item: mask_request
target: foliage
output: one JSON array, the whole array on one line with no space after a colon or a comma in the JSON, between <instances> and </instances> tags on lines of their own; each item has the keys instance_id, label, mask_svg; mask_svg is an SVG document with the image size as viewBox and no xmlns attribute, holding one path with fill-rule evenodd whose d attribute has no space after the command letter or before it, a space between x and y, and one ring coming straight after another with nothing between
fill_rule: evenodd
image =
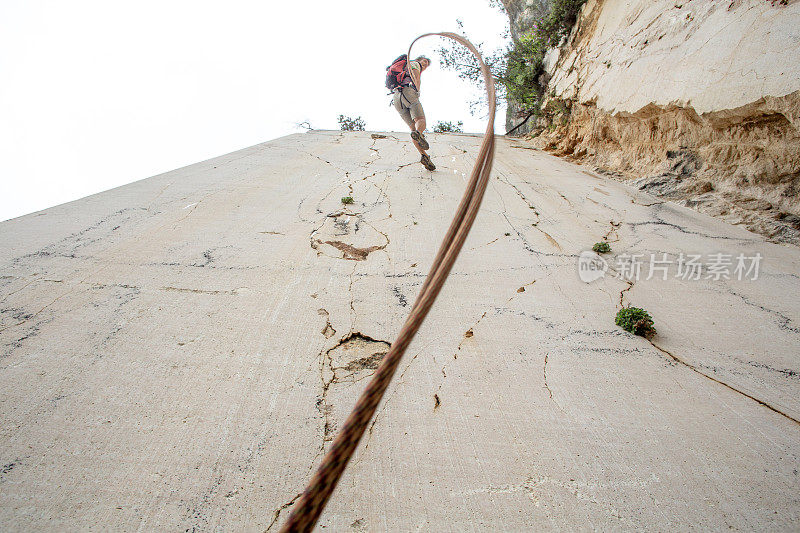
<instances>
[{"instance_id":1,"label":"foliage","mask_svg":"<svg viewBox=\"0 0 800 533\"><path fill-rule=\"evenodd\" d=\"M505 14L507 13L505 7L502 2L501 0L489 0L488 2L490 6L491 7L500 10L501 12Z\"/></svg>"},{"instance_id":2,"label":"foliage","mask_svg":"<svg viewBox=\"0 0 800 533\"><path fill-rule=\"evenodd\" d=\"M560 40L568 35L577 21L578 14L586 0L551 0L549 14L538 21L534 23L534 31L539 34L541 39L545 40L550 47L558 45Z\"/></svg>"},{"instance_id":3,"label":"foliage","mask_svg":"<svg viewBox=\"0 0 800 533\"><path fill-rule=\"evenodd\" d=\"M344 204L353 204L354 200L351 196L341 197L341 203Z\"/></svg>"},{"instance_id":4,"label":"foliage","mask_svg":"<svg viewBox=\"0 0 800 533\"><path fill-rule=\"evenodd\" d=\"M593 251L599 254L608 253L612 250L611 249L610 245L606 242L599 242L594 244L592 248Z\"/></svg>"},{"instance_id":5,"label":"foliage","mask_svg":"<svg viewBox=\"0 0 800 533\"><path fill-rule=\"evenodd\" d=\"M541 0L532 3L529 8L535 12L530 29L509 44L506 48L487 54L478 46L498 85L498 98L515 103L525 111L539 115L545 94L546 82L543 78L544 70L544 57L548 49L558 45L563 38L568 35L577 20L577 16L586 0ZM466 49L456 44L449 44L438 50L442 57L442 64L444 68L456 71L460 78L468 80L478 85L482 85L482 77L477 59ZM462 23L457 21L459 28L463 29Z\"/></svg>"},{"instance_id":6,"label":"foliage","mask_svg":"<svg viewBox=\"0 0 800 533\"><path fill-rule=\"evenodd\" d=\"M558 45L562 39L568 35L577 20L580 9L586 0L550 0L548 12L534 18L530 29L525 33L509 49L508 61L505 75L508 97L526 110L540 109L547 83L542 79L544 72L544 60L547 50Z\"/></svg>"},{"instance_id":7,"label":"foliage","mask_svg":"<svg viewBox=\"0 0 800 533\"><path fill-rule=\"evenodd\" d=\"M455 71L459 78L463 79L482 89L483 85L483 78L478 61L472 53L460 44L448 41L444 46L440 47L437 51L441 58L441 64L444 69ZM505 99L505 85L501 80L502 74L505 70L506 58L506 50L502 48L489 53L484 50L482 43L475 43L485 62L489 68L496 83L497 95L498 99ZM464 33L463 24L460 20L456 20L460 33ZM473 102L472 107L478 104L480 102Z\"/></svg>"},{"instance_id":8,"label":"foliage","mask_svg":"<svg viewBox=\"0 0 800 533\"><path fill-rule=\"evenodd\" d=\"M622 308L617 314L615 321L616 325L620 326L625 330L639 336L648 337L656 333L654 326L653 328L654 323L650 315L643 309L635 307Z\"/></svg>"},{"instance_id":9,"label":"foliage","mask_svg":"<svg viewBox=\"0 0 800 533\"><path fill-rule=\"evenodd\" d=\"M365 121L359 116L355 118L351 118L343 115L339 115L337 119L340 125L342 131L364 131L366 126Z\"/></svg>"},{"instance_id":10,"label":"foliage","mask_svg":"<svg viewBox=\"0 0 800 533\"><path fill-rule=\"evenodd\" d=\"M433 131L436 133L463 133L463 121L459 121L456 123L451 122L440 121L434 126Z\"/></svg>"}]
</instances>

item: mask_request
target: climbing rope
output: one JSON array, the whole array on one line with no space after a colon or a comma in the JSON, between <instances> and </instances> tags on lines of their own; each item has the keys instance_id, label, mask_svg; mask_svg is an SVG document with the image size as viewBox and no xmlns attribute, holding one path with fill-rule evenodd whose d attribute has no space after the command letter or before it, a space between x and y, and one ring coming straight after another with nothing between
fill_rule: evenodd
<instances>
[{"instance_id":1,"label":"climbing rope","mask_svg":"<svg viewBox=\"0 0 800 533\"><path fill-rule=\"evenodd\" d=\"M304 532L312 530L355 450L379 404L394 374L405 351L421 325L445 282L469 232L480 207L492 167L494 152L494 125L496 98L493 78L480 53L465 37L449 32L423 34L412 41L408 54L410 59L412 46L419 39L430 36L443 36L454 40L466 47L477 57L486 86L489 111L487 128L468 185L417 299L397 338L362 394L303 493L295 505L281 532Z\"/></svg>"}]
</instances>

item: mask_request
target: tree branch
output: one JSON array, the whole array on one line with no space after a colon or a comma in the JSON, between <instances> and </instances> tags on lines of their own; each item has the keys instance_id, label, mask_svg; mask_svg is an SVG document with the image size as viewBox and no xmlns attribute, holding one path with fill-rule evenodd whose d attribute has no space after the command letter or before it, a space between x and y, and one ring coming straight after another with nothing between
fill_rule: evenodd
<instances>
[{"instance_id":1,"label":"tree branch","mask_svg":"<svg viewBox=\"0 0 800 533\"><path fill-rule=\"evenodd\" d=\"M520 123L510 130L506 132L506 135L509 135L526 123L535 113L536 112L529 112L529 113L525 119Z\"/></svg>"}]
</instances>

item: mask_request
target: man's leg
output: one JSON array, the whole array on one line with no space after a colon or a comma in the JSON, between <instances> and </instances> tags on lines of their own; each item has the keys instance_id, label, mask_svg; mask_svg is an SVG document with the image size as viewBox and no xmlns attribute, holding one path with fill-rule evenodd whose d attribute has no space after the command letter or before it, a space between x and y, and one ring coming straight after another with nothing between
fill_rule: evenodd
<instances>
[{"instance_id":1,"label":"man's leg","mask_svg":"<svg viewBox=\"0 0 800 533\"><path fill-rule=\"evenodd\" d=\"M427 170L432 171L437 169L424 149L430 148L423 134L426 128L426 122L424 112L418 98L414 105L412 105L411 112L412 118L414 122L414 127L412 133L412 140L421 154L421 163L425 166Z\"/></svg>"},{"instance_id":2,"label":"man's leg","mask_svg":"<svg viewBox=\"0 0 800 533\"><path fill-rule=\"evenodd\" d=\"M412 143L421 155L421 163L430 171L435 170L435 166L421 144L414 138L416 133L421 133L426 127L424 112L415 91L408 93L408 99L399 91L395 92L394 104L396 109L410 128L412 135ZM403 102L405 98L411 106L410 108L404 107ZM423 136L422 141L426 142Z\"/></svg>"},{"instance_id":3,"label":"man's leg","mask_svg":"<svg viewBox=\"0 0 800 533\"><path fill-rule=\"evenodd\" d=\"M412 132L416 131L416 126L414 118L412 117L411 110L403 105L403 100L407 99L403 95L402 91L395 91L393 99L393 103L395 108L403 120L409 127ZM416 148L422 153L424 154L417 142L412 140Z\"/></svg>"},{"instance_id":4,"label":"man's leg","mask_svg":"<svg viewBox=\"0 0 800 533\"><path fill-rule=\"evenodd\" d=\"M435 164L431 160L429 156L416 139L412 137L412 141L421 155L421 162L427 170L432 171L436 169ZM415 120L415 129L412 130L412 134L417 133L421 134L425 129L425 118L423 117ZM424 142L424 137L422 139Z\"/></svg>"},{"instance_id":5,"label":"man's leg","mask_svg":"<svg viewBox=\"0 0 800 533\"><path fill-rule=\"evenodd\" d=\"M409 108L402 108L399 110L402 118L406 122L410 129L412 133L416 133L416 123L412 117ZM421 155L427 155L425 151L416 140L412 136L412 142L415 147Z\"/></svg>"},{"instance_id":6,"label":"man's leg","mask_svg":"<svg viewBox=\"0 0 800 533\"><path fill-rule=\"evenodd\" d=\"M417 132L424 133L424 132L426 128L426 120L424 116L421 117L416 119L415 120L415 129Z\"/></svg>"},{"instance_id":7,"label":"man's leg","mask_svg":"<svg viewBox=\"0 0 800 533\"><path fill-rule=\"evenodd\" d=\"M417 91L410 87L403 90L403 94L409 106L408 108L411 120L408 123L412 131L411 136L415 145L422 155L426 155L425 151L429 149L429 145L423 134L426 127L425 116L423 108Z\"/></svg>"},{"instance_id":8,"label":"man's leg","mask_svg":"<svg viewBox=\"0 0 800 533\"><path fill-rule=\"evenodd\" d=\"M412 138L412 142L421 155L427 155L427 154L416 140ZM411 131L414 132L419 130L416 130L416 127L411 127ZM424 119L421 120L424 122Z\"/></svg>"}]
</instances>

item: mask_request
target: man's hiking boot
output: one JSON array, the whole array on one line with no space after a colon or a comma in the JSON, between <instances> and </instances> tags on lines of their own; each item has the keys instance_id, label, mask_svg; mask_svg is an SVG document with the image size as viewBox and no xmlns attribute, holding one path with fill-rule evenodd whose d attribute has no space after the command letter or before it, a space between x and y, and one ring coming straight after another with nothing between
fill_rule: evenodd
<instances>
[{"instance_id":1,"label":"man's hiking boot","mask_svg":"<svg viewBox=\"0 0 800 533\"><path fill-rule=\"evenodd\" d=\"M429 144L422 133L417 131L413 131L410 135L413 140L417 142L422 150L429 150Z\"/></svg>"},{"instance_id":2,"label":"man's hiking boot","mask_svg":"<svg viewBox=\"0 0 800 533\"><path fill-rule=\"evenodd\" d=\"M424 155L423 154L421 158L421 162L425 167L428 171L433 171L437 168L436 167L431 160L428 154Z\"/></svg>"}]
</instances>

